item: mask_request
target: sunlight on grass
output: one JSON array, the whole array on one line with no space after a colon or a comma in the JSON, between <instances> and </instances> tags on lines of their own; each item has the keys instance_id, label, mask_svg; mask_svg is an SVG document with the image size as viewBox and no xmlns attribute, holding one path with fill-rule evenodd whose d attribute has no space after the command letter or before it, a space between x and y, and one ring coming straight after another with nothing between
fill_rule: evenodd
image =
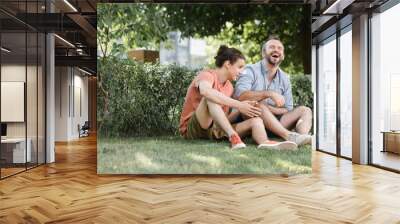
<instances>
[{"instance_id":1,"label":"sunlight on grass","mask_svg":"<svg viewBox=\"0 0 400 224\"><path fill-rule=\"evenodd\" d=\"M137 152L135 155L135 158L138 163L143 167L145 168L158 169L162 167L159 164L155 163L148 157L142 153L141 152Z\"/></svg>"},{"instance_id":2,"label":"sunlight on grass","mask_svg":"<svg viewBox=\"0 0 400 224\"><path fill-rule=\"evenodd\" d=\"M276 165L281 167L285 169L292 170L298 170L304 172L311 172L311 167L304 166L296 164L292 162L285 160L284 160L277 158L276 161Z\"/></svg>"},{"instance_id":3,"label":"sunlight on grass","mask_svg":"<svg viewBox=\"0 0 400 224\"><path fill-rule=\"evenodd\" d=\"M189 157L196 161L207 163L211 166L216 167L220 167L221 163L220 159L214 158L216 157L206 156L198 155L191 153L187 155Z\"/></svg>"},{"instance_id":4,"label":"sunlight on grass","mask_svg":"<svg viewBox=\"0 0 400 224\"><path fill-rule=\"evenodd\" d=\"M270 150L257 150L255 145L249 144L247 148L242 150L231 151L228 147L226 142L222 141L221 142L205 140L187 140L174 136L165 136L160 137L128 138L118 138L102 139L98 143L98 173L105 174L216 174L287 174L292 175L306 173L311 173L311 147L307 146L292 152L281 152Z\"/></svg>"},{"instance_id":5,"label":"sunlight on grass","mask_svg":"<svg viewBox=\"0 0 400 224\"><path fill-rule=\"evenodd\" d=\"M248 156L243 154L238 154L240 155L235 155L236 158L246 159L250 159L249 158Z\"/></svg>"}]
</instances>

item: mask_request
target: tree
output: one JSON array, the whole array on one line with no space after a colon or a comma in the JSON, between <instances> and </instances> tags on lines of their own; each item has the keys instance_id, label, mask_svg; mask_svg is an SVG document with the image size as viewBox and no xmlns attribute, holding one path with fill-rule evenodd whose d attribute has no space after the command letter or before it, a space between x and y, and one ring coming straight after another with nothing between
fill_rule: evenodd
<instances>
[{"instance_id":1,"label":"tree","mask_svg":"<svg viewBox=\"0 0 400 224\"><path fill-rule=\"evenodd\" d=\"M168 23L173 29L180 30L183 36L190 37L190 36L205 37L214 36L220 40L225 40L227 44L239 46L252 62L261 58L261 44L272 34L277 34L285 45L286 58L281 67L288 69L289 72L302 73L310 73L310 52L306 50L311 49L310 34L310 13L308 5L277 5L255 4L232 5L188 4L176 4L174 5L165 5Z\"/></svg>"},{"instance_id":2,"label":"tree","mask_svg":"<svg viewBox=\"0 0 400 224\"><path fill-rule=\"evenodd\" d=\"M109 56L118 56L122 53L126 52L128 48L142 47L149 48L156 48L160 42L166 39L166 35L169 30L168 24L163 15L164 9L161 5L155 4L98 4L97 9L98 16L97 27L97 35L98 47L101 53L98 58L100 63L106 64L105 62ZM109 102L110 98L108 90L103 86L103 76L110 75L99 72L97 76L100 99L105 100L102 103L105 116L107 116L109 112Z\"/></svg>"},{"instance_id":3,"label":"tree","mask_svg":"<svg viewBox=\"0 0 400 224\"><path fill-rule=\"evenodd\" d=\"M117 55L128 48L135 48L139 47L148 48L157 48L160 42L166 39L166 34L171 30L164 14L165 8L159 4L148 4L138 3L136 4L98 4L97 9L98 14L97 31L98 44L103 57L106 57L110 55Z\"/></svg>"},{"instance_id":4,"label":"tree","mask_svg":"<svg viewBox=\"0 0 400 224\"><path fill-rule=\"evenodd\" d=\"M211 37L242 49L250 62L254 62L262 57L260 52L262 43L272 34L277 34L285 45L286 59L281 66L290 73L311 73L311 55L309 51L311 47L311 34L310 29L311 15L309 5L244 4L163 4L137 3L135 4L98 4L98 41L100 49L105 57L108 54L117 55L121 52L126 52L126 48L140 47L154 49L159 46L160 41L166 40L168 31L178 30L182 32L183 37Z\"/></svg>"}]
</instances>

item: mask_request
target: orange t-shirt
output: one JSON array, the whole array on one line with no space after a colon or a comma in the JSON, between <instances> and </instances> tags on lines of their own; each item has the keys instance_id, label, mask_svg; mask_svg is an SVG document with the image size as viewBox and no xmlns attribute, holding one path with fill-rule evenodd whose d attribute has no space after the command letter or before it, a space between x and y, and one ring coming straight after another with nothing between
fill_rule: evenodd
<instances>
[{"instance_id":1,"label":"orange t-shirt","mask_svg":"<svg viewBox=\"0 0 400 224\"><path fill-rule=\"evenodd\" d=\"M212 88L220 92L229 97L231 97L233 93L233 86L229 80L222 84L218 80L217 75L215 71L210 69L211 70L204 70L199 73L192 82L189 87L186 95L180 120L180 125L179 130L181 135L185 135L187 130L187 124L190 118L193 114L197 108L202 98L199 91L197 87L199 80L203 80L207 81L212 84ZM229 106L223 106L223 109L227 114L229 110Z\"/></svg>"}]
</instances>

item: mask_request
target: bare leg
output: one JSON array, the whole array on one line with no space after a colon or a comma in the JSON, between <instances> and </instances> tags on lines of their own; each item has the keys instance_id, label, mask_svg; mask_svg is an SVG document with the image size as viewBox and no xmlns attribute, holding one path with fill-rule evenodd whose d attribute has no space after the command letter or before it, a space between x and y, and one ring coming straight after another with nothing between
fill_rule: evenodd
<instances>
[{"instance_id":1,"label":"bare leg","mask_svg":"<svg viewBox=\"0 0 400 224\"><path fill-rule=\"evenodd\" d=\"M287 140L290 132L283 126L275 116L268 108L268 107L262 104L260 104L260 109L261 107L262 111L261 117L264 122L265 128L269 130L275 134Z\"/></svg>"},{"instance_id":2,"label":"bare leg","mask_svg":"<svg viewBox=\"0 0 400 224\"><path fill-rule=\"evenodd\" d=\"M213 121L214 121L230 136L236 133L229 121L225 113L220 105L210 101L203 97L199 104L199 105L195 112L196 116L197 119L200 125L203 129L208 129Z\"/></svg>"},{"instance_id":3,"label":"bare leg","mask_svg":"<svg viewBox=\"0 0 400 224\"><path fill-rule=\"evenodd\" d=\"M251 118L244 121L236 124L235 127L236 132L241 136L245 136L251 133L253 138L257 144L259 144L263 143L268 140L264 125L262 119L259 117L254 117L256 118Z\"/></svg>"},{"instance_id":4,"label":"bare leg","mask_svg":"<svg viewBox=\"0 0 400 224\"><path fill-rule=\"evenodd\" d=\"M281 117L280 122L281 123L283 127L290 129L294 127L295 127L297 133L302 134L308 134L311 128L312 124L312 112L310 108L304 106L300 106L285 114Z\"/></svg>"},{"instance_id":5,"label":"bare leg","mask_svg":"<svg viewBox=\"0 0 400 224\"><path fill-rule=\"evenodd\" d=\"M212 123L213 120L209 112L206 99L204 98L202 98L195 112L196 117L200 125L203 129L208 129Z\"/></svg>"}]
</instances>

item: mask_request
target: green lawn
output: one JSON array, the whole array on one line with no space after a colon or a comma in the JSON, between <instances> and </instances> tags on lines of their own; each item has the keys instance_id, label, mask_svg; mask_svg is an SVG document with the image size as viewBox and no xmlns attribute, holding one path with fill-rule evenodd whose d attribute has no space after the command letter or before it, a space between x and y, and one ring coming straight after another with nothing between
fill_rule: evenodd
<instances>
[{"instance_id":1,"label":"green lawn","mask_svg":"<svg viewBox=\"0 0 400 224\"><path fill-rule=\"evenodd\" d=\"M229 141L216 142L209 140L185 140L179 137L172 137L121 138L111 138L107 139L99 137L98 142L98 158L97 169L99 174L286 174L290 175L304 173L311 173L311 150L310 146L301 147L298 151L276 151L264 149L260 150L256 148L256 145L246 138L247 148L234 151L229 150Z\"/></svg>"}]
</instances>

